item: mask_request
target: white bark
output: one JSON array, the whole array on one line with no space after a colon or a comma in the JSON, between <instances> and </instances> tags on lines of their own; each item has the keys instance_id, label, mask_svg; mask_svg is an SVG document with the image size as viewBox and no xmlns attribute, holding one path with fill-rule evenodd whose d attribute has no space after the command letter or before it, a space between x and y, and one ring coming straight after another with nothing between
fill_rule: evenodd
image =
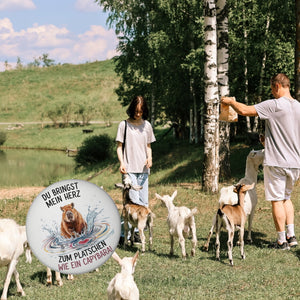
<instances>
[{"instance_id":1,"label":"white bark","mask_svg":"<svg viewBox=\"0 0 300 300\"><path fill-rule=\"evenodd\" d=\"M228 49L228 16L227 5L226 0L217 0L217 25L218 47L217 57L218 65L218 80L219 94L220 98L223 96L230 96L228 72L229 66L228 60L229 58ZM220 177L227 178L231 176L230 165L230 123L226 122L219 122L220 137L219 135L220 141L219 157L220 161Z\"/></svg>"},{"instance_id":2,"label":"white bark","mask_svg":"<svg viewBox=\"0 0 300 300\"><path fill-rule=\"evenodd\" d=\"M203 189L209 192L215 193L218 192L219 170L219 126L218 122L219 108L218 85L217 66L217 39L216 6L214 0L204 0L205 9L204 15L205 41L205 47L206 59L204 67L205 89L205 95L206 111L204 129L204 158L203 181Z\"/></svg>"}]
</instances>

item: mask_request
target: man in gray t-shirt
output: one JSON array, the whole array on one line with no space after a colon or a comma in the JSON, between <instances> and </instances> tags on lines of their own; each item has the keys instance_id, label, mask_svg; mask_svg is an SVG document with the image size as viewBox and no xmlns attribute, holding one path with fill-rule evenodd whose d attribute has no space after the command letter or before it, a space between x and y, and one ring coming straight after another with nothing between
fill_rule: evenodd
<instances>
[{"instance_id":1,"label":"man in gray t-shirt","mask_svg":"<svg viewBox=\"0 0 300 300\"><path fill-rule=\"evenodd\" d=\"M280 73L271 78L271 89L275 99L268 100L255 105L250 106L234 101L229 97L225 97L221 99L222 103L229 105L239 114L243 116L258 116L265 121L265 148L264 171L264 183L266 200L272 202L272 212L275 226L279 237L275 243L269 246L273 248L285 250L298 244L295 236L294 225L294 208L290 198L293 187L300 175L300 102L292 98L290 91L290 82L288 78L285 74Z\"/></svg>"}]
</instances>

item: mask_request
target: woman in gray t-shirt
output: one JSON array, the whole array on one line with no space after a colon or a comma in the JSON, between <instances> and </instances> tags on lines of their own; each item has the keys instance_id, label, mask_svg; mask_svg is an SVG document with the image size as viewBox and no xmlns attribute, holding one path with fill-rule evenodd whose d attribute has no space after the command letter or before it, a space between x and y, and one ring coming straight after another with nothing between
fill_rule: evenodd
<instances>
[{"instance_id":1,"label":"woman in gray t-shirt","mask_svg":"<svg viewBox=\"0 0 300 300\"><path fill-rule=\"evenodd\" d=\"M153 131L151 124L147 121L148 115L148 108L146 102L142 96L137 96L132 101L127 109L127 113L129 117L126 121L122 121L119 125L116 139L117 143L117 153L120 164L120 172L123 174L127 173L130 177L133 185L139 185L143 187L140 191L136 191L130 188L129 194L131 199L134 203L148 207L148 176L150 172L150 168L152 165L152 154L151 143L156 140ZM124 140L125 133L126 136Z\"/></svg>"}]
</instances>

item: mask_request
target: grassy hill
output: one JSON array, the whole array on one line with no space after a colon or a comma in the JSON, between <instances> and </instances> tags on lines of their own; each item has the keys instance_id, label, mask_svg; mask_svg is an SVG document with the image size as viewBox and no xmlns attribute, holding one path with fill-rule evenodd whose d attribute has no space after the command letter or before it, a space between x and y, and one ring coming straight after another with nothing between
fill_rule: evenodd
<instances>
[{"instance_id":1,"label":"grassy hill","mask_svg":"<svg viewBox=\"0 0 300 300\"><path fill-rule=\"evenodd\" d=\"M124 111L114 91L118 84L118 78L114 71L114 64L112 60L75 65L67 64L42 68L26 68L19 70L6 71L0 73L0 122L16 122L51 121L47 116L47 112L56 108L61 108L66 111L71 108L72 113L81 105L90 108L90 115L92 112L92 119L100 120L108 117L113 120L119 120L120 116ZM71 114L70 118L76 118L75 114Z\"/></svg>"}]
</instances>

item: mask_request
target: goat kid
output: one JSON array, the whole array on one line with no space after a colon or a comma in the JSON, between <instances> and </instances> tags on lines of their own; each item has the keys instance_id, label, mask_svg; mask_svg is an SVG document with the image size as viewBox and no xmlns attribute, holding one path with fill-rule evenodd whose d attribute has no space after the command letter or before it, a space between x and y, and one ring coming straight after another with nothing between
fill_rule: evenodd
<instances>
[{"instance_id":1,"label":"goat kid","mask_svg":"<svg viewBox=\"0 0 300 300\"><path fill-rule=\"evenodd\" d=\"M128 240L127 238L129 229L128 222L132 225L131 230L131 246L133 246L134 240L134 230L136 227L138 228L142 244L142 253L146 252L145 251L146 238L145 237L144 230L147 226L149 229L149 251L152 247L152 237L153 219L155 216L149 208L141 205L135 204L131 201L129 194L130 188L137 191L143 188L140 186L133 185L130 178L126 173L124 176L123 183L114 184L116 187L122 189L123 206L122 213L124 221L124 249L128 244Z\"/></svg>"},{"instance_id":2,"label":"goat kid","mask_svg":"<svg viewBox=\"0 0 300 300\"><path fill-rule=\"evenodd\" d=\"M246 161L245 175L237 184L249 184L254 183L256 186L257 182L257 177L259 166L263 163L264 157L264 150L252 150L248 155ZM256 206L258 201L257 196L256 187L249 190L245 195L244 210L247 217L248 215L248 228L247 241L252 243L252 224ZM223 187L220 191L219 203L219 207L221 207L225 204L233 205L238 203L238 197L236 193L234 193L234 188L236 188L232 185L228 187Z\"/></svg>"},{"instance_id":3,"label":"goat kid","mask_svg":"<svg viewBox=\"0 0 300 300\"><path fill-rule=\"evenodd\" d=\"M197 208L196 207L191 210L188 208L183 206L181 207L177 207L172 203L177 194L177 190L175 190L172 196L167 195L161 196L159 194L155 194L156 198L161 200L164 203L168 210L168 214L167 221L169 228L170 238L171 242L170 255L174 255L174 237L177 236L179 240L180 248L181 246L182 257L185 259L187 255L185 248L185 239L189 236L190 230L192 234L192 246L191 255L195 257L195 250L197 243L196 231L196 227L195 223L194 216L197 212Z\"/></svg>"},{"instance_id":4,"label":"goat kid","mask_svg":"<svg viewBox=\"0 0 300 300\"><path fill-rule=\"evenodd\" d=\"M112 256L115 261L121 266L121 272L116 274L114 278L110 282L108 286L107 291L108 300L122 300L120 299L128 300L139 300L139 291L133 276L135 269L139 252L137 251L134 257L124 257L122 260L115 251Z\"/></svg>"},{"instance_id":5,"label":"goat kid","mask_svg":"<svg viewBox=\"0 0 300 300\"><path fill-rule=\"evenodd\" d=\"M252 185L238 184L236 186L234 192L236 192L238 196L238 203L235 205L228 205L226 204L219 208L214 218L214 223L210 232L206 243L203 247L208 250L209 243L214 227L216 230L216 256L217 260L220 260L220 242L219 237L221 228L224 227L228 232L228 239L227 243L228 249L228 256L230 264L233 265L233 260L232 255L234 232L237 227L240 231L239 237L240 251L242 259L245 259L244 246L244 229L246 220L246 216L245 212L243 208L244 204L245 193L249 190L253 189L254 183Z\"/></svg>"},{"instance_id":6,"label":"goat kid","mask_svg":"<svg viewBox=\"0 0 300 300\"><path fill-rule=\"evenodd\" d=\"M31 251L28 245L27 241L26 230L25 226L21 226L17 224L14 220L10 219L0 219L0 266L7 266L7 272L2 293L1 300L7 299L7 294L9 285L11 280L12 274L14 274L17 287L17 291L23 296L25 296L25 293L21 285L19 278L19 274L16 268L20 255L24 252L24 248L27 248L25 253L26 255L26 262L31 263Z\"/></svg>"}]
</instances>

